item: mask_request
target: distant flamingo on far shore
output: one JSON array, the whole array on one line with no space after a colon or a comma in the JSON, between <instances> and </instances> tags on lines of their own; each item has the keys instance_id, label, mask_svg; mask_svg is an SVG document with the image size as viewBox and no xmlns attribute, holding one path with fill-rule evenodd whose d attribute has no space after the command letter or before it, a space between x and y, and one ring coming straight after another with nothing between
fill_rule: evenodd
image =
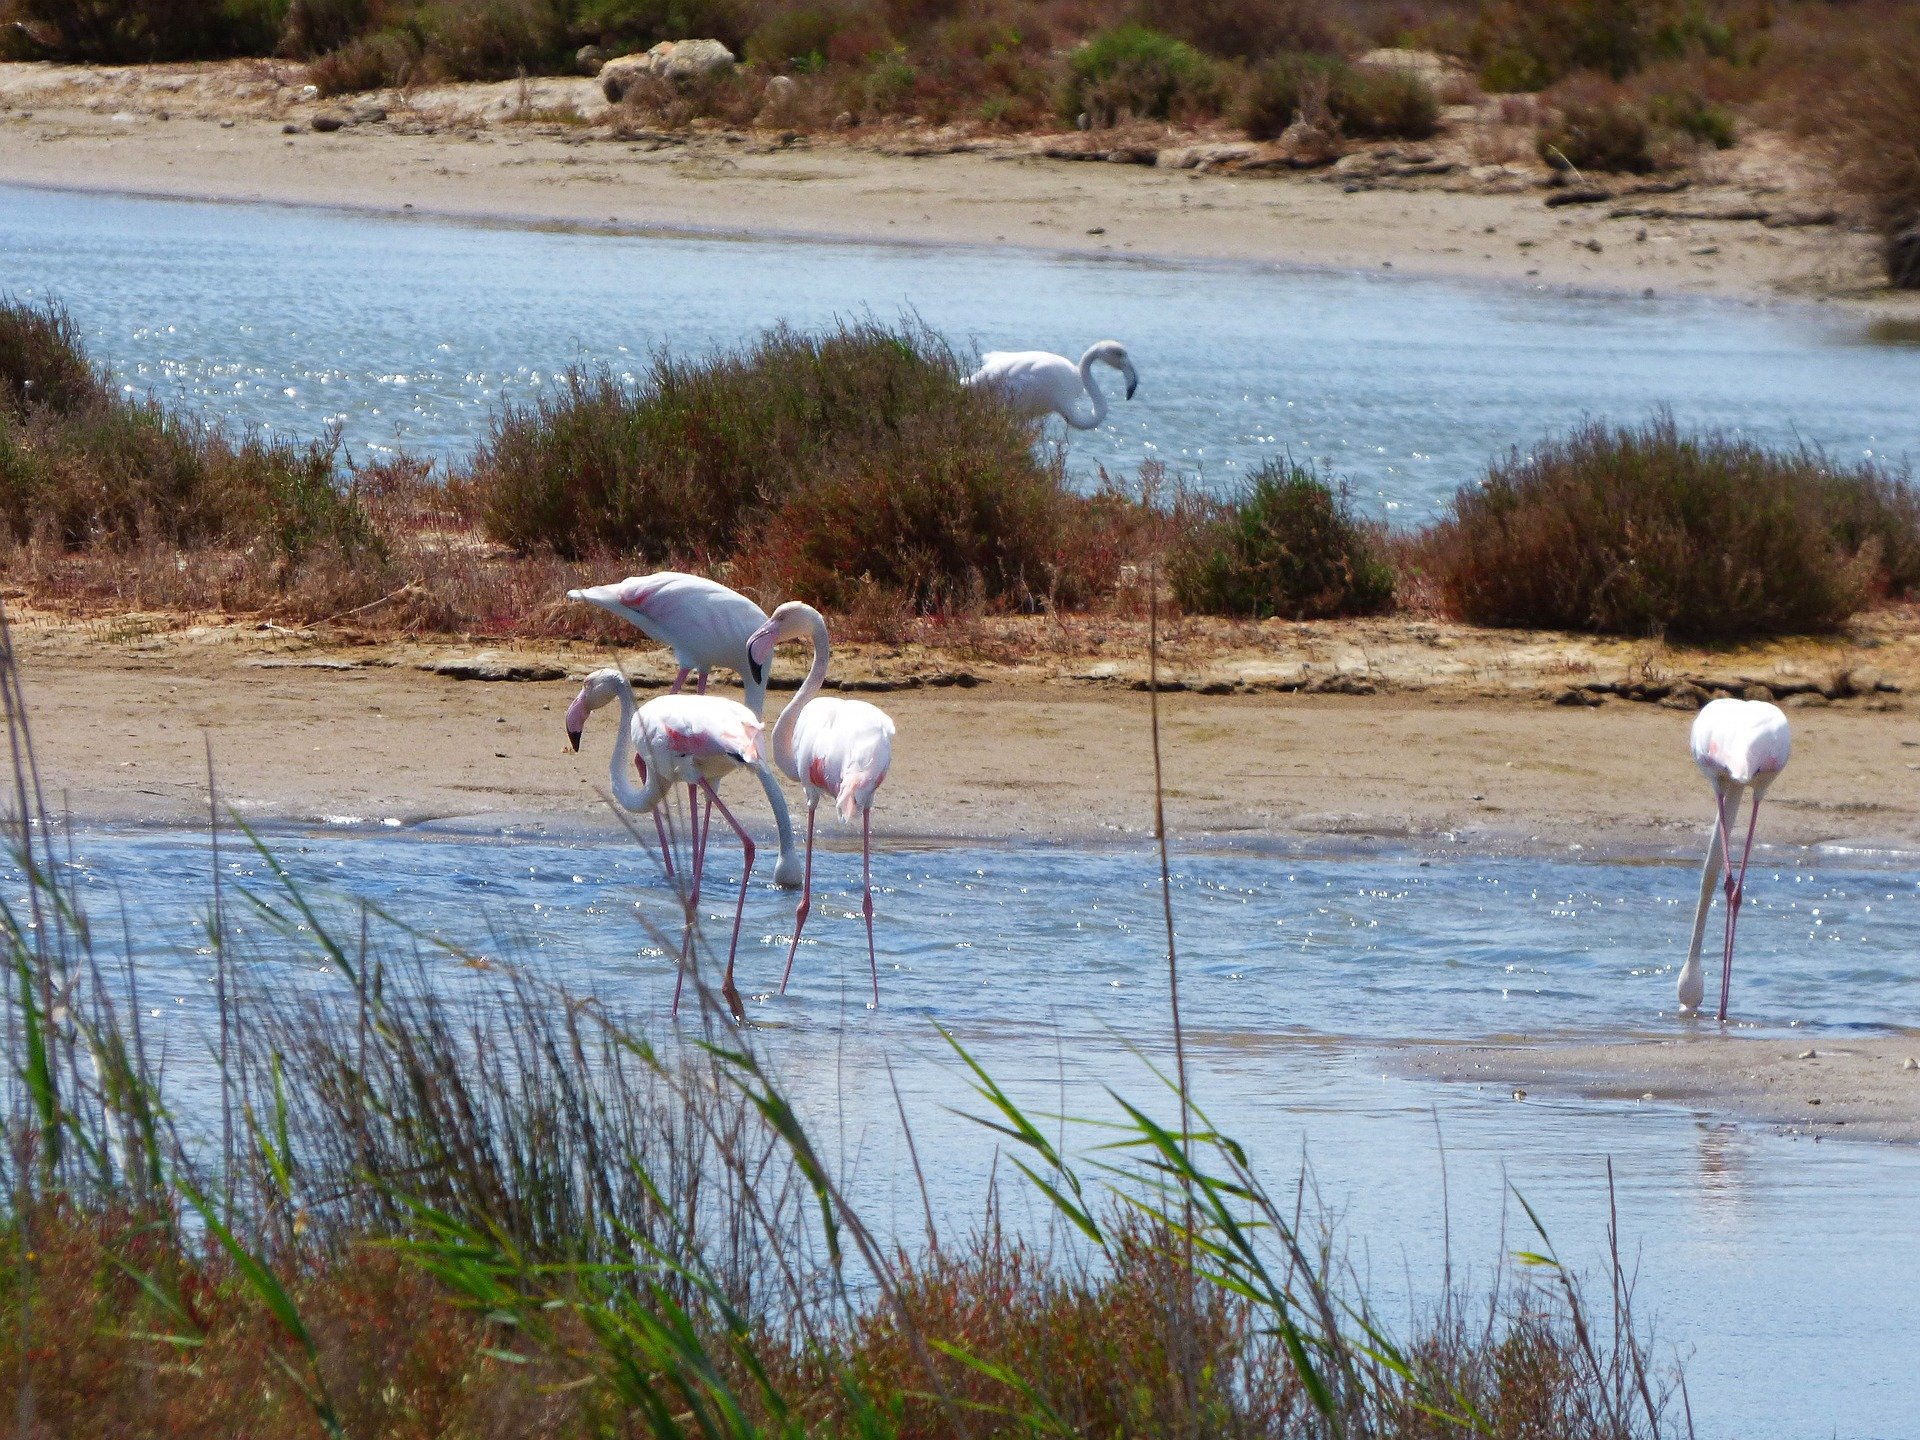
<instances>
[{"instance_id":1,"label":"distant flamingo on far shore","mask_svg":"<svg viewBox=\"0 0 1920 1440\"><path fill-rule=\"evenodd\" d=\"M767 619L766 613L748 597L710 579L671 570L568 591L568 599L587 602L622 618L674 652L679 671L669 693L680 693L689 675L697 675L697 693L704 695L710 669L734 669L741 677L746 707L758 718L765 711L766 669L749 659L746 641ZM800 883L800 867L786 798L765 762L755 768L775 819L781 851L774 872L775 884L790 888Z\"/></svg>"},{"instance_id":2,"label":"distant flamingo on far shore","mask_svg":"<svg viewBox=\"0 0 1920 1440\"><path fill-rule=\"evenodd\" d=\"M803 785L807 801L807 842L803 886L781 990L785 992L810 906L812 866L817 806L822 797L831 799L843 821L851 821L856 808L861 814L863 857L863 906L868 942L874 1005L879 1005L874 937L870 855L872 802L890 767L894 721L877 707L862 701L819 697L829 665L830 643L824 619L816 609L797 601L778 606L771 619L752 636L747 647L755 662L769 667L777 644L787 639L808 635L813 645L813 660L805 681L775 723L772 736L772 757L783 772Z\"/></svg>"},{"instance_id":3,"label":"distant flamingo on far shore","mask_svg":"<svg viewBox=\"0 0 1920 1440\"><path fill-rule=\"evenodd\" d=\"M608 668L591 673L566 713L565 723L571 746L577 753L588 714L613 701L620 705L620 723L610 763L610 785L619 804L637 813L653 813L657 821L675 782L688 785L691 866L687 921L673 1003L676 1014L686 971L692 960L693 938L713 808L717 808L743 844L743 869L722 993L736 1019L744 1019L744 1007L734 982L734 967L755 851L751 837L718 795L714 783L738 768L753 768L761 759L762 724L745 705L716 696L664 695L638 706L630 683L618 669ZM673 874L673 861L665 826L659 831L668 876ZM705 826L700 819L699 792L707 794ZM631 772L637 772L642 783L636 786Z\"/></svg>"},{"instance_id":4,"label":"distant flamingo on far shore","mask_svg":"<svg viewBox=\"0 0 1920 1440\"><path fill-rule=\"evenodd\" d=\"M1790 728L1783 712L1772 703L1720 698L1701 709L1690 732L1693 760L1714 788L1716 814L1702 875L1689 953L1677 980L1678 999L1683 1010L1698 1011L1705 995L1700 959L1706 922L1716 881L1724 877L1726 911L1718 1021L1726 1020L1737 922L1761 799L1789 761L1791 750ZM1737 873L1732 863L1732 840L1742 796L1750 792L1753 805Z\"/></svg>"}]
</instances>

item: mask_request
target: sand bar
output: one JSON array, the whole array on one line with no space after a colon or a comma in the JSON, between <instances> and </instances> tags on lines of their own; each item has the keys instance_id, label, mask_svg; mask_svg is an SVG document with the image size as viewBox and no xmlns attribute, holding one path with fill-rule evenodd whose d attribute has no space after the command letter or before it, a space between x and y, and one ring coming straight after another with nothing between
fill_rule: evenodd
<instances>
[{"instance_id":1,"label":"sand bar","mask_svg":"<svg viewBox=\"0 0 1920 1440\"><path fill-rule=\"evenodd\" d=\"M172 197L346 207L384 213L655 231L1029 247L1082 254L1304 265L1550 287L1739 297L1863 297L1889 314L1920 314L1920 299L1878 289L1868 237L1827 220L1832 204L1799 160L1765 137L1708 163L1681 195L1622 196L1617 203L1554 208L1525 168L1478 165L1467 131L1432 143L1455 167L1448 175L1226 174L1162 165L1067 162L1036 154L1047 138L951 139L905 131L855 142L764 132L613 137L607 128L512 119L522 94L513 82L324 102L302 92L297 66L241 63L123 69L0 63L0 183ZM536 111L602 109L591 80L541 79L526 93ZM310 125L321 111L350 115L358 105L376 107L384 118L319 134ZM1169 153L1205 136L1160 136Z\"/></svg>"}]
</instances>

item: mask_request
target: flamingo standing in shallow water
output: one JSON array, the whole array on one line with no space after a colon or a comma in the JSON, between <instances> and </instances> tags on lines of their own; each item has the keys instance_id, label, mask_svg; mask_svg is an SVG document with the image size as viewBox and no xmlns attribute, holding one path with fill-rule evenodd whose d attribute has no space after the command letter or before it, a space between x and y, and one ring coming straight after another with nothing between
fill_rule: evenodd
<instances>
[{"instance_id":1,"label":"flamingo standing in shallow water","mask_svg":"<svg viewBox=\"0 0 1920 1440\"><path fill-rule=\"evenodd\" d=\"M1092 377L1092 365L1100 362L1120 371L1126 379L1125 397L1132 399L1139 379L1124 346L1113 340L1097 342L1084 353L1077 366L1064 356L1045 351L989 352L983 356L981 367L961 383L967 386L988 386L1001 393L1011 407L1033 419L1055 412L1072 428L1091 431L1103 423L1108 413L1107 399Z\"/></svg>"},{"instance_id":2,"label":"flamingo standing in shallow water","mask_svg":"<svg viewBox=\"0 0 1920 1440\"><path fill-rule=\"evenodd\" d=\"M688 784L691 864L688 922L673 1002L675 1014L692 951L693 917L697 910L713 808L717 808L743 844L743 872L722 992L737 1020L744 1019L744 1008L734 982L734 964L755 851L750 835L719 797L714 783L734 770L760 765L762 724L743 704L715 696L667 694L638 706L630 683L618 669L606 668L590 674L566 713L565 723L571 746L577 753L588 714L617 700L622 716L610 764L610 781L616 799L627 809L660 817L662 804L677 781ZM668 875L673 875L671 852L664 826L659 831ZM697 796L703 789L707 796L706 823L702 826ZM635 785L630 768L642 782Z\"/></svg>"},{"instance_id":3,"label":"flamingo standing in shallow water","mask_svg":"<svg viewBox=\"0 0 1920 1440\"><path fill-rule=\"evenodd\" d=\"M680 670L669 693L680 693L689 675L697 673L697 693L704 694L711 668L733 669L741 676L747 706L757 718L764 712L767 673L747 656L747 639L768 620L765 612L748 597L704 577L666 570L603 585L570 590L567 598L593 604L632 623L657 642L673 650ZM786 798L765 762L755 768L774 815L781 851L774 872L775 884L790 888L799 884L801 868Z\"/></svg>"},{"instance_id":4,"label":"flamingo standing in shallow water","mask_svg":"<svg viewBox=\"0 0 1920 1440\"><path fill-rule=\"evenodd\" d=\"M1724 869L1726 912L1722 975L1717 1019L1726 1020L1736 927L1761 799L1791 758L1790 726L1782 710L1769 702L1722 699L1712 701L1699 712L1691 730L1692 757L1715 790L1716 817L1703 870L1689 953L1677 980L1680 1007L1690 1011L1699 1009L1705 994L1700 955L1713 890ZM1732 837L1742 795L1751 791L1752 808L1743 852L1736 872L1731 861Z\"/></svg>"},{"instance_id":5,"label":"flamingo standing in shallow water","mask_svg":"<svg viewBox=\"0 0 1920 1440\"><path fill-rule=\"evenodd\" d=\"M822 797L831 798L843 821L851 821L856 808L861 812L863 855L863 903L875 1007L878 1001L870 864L870 828L873 797L889 770L894 722L881 709L862 701L818 697L825 680L830 654L828 631L818 610L799 602L783 603L747 643L755 662L769 666L777 643L804 635L814 644L811 668L802 686L774 723L772 757L782 771L802 784L807 800L807 846L802 894L796 910L794 932L780 990L784 994L810 906L811 874L817 805Z\"/></svg>"}]
</instances>

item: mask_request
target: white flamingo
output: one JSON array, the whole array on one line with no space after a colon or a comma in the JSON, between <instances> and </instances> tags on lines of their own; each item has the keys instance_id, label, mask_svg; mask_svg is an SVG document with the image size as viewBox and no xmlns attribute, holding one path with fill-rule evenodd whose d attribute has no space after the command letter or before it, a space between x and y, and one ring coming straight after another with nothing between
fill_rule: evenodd
<instances>
[{"instance_id":1,"label":"white flamingo","mask_svg":"<svg viewBox=\"0 0 1920 1440\"><path fill-rule=\"evenodd\" d=\"M610 763L610 783L616 799L630 811L660 815L675 782L688 784L691 864L688 916L673 1004L675 1014L692 952L693 919L697 911L713 808L717 808L743 844L743 869L722 993L737 1019L744 1019L744 1007L734 982L734 966L755 850L752 838L720 798L714 783L738 769L761 765L762 722L744 705L718 696L667 694L638 706L630 683L618 669L606 668L590 674L566 713L565 723L571 746L577 753L588 714L616 700L622 715ZM671 848L664 826L660 833L667 874L673 876ZM698 799L701 790L707 795L706 824L702 827Z\"/></svg>"},{"instance_id":2,"label":"white flamingo","mask_svg":"<svg viewBox=\"0 0 1920 1440\"><path fill-rule=\"evenodd\" d=\"M772 756L781 771L802 784L807 800L806 858L802 894L796 910L793 936L781 986L784 994L810 906L811 877L817 805L823 797L831 799L843 821L851 821L856 808L862 816L864 910L874 1002L878 1006L877 967L874 939L870 857L872 802L890 767L893 721L881 709L862 701L818 697L825 680L831 652L824 619L816 609L797 601L779 605L770 620L749 639L749 651L758 663L769 666L777 643L804 635L812 640L814 658L804 683L776 721L772 733Z\"/></svg>"},{"instance_id":3,"label":"white flamingo","mask_svg":"<svg viewBox=\"0 0 1920 1440\"><path fill-rule=\"evenodd\" d=\"M717 582L681 572L665 571L567 592L569 599L587 602L629 621L657 642L673 650L680 670L669 693L680 693L689 675L697 673L697 693L704 694L710 669L734 669L742 680L746 705L757 718L764 713L767 675L747 654L746 641L767 619L766 613L749 598ZM775 884L789 888L800 884L801 868L786 798L764 760L755 769L773 812L781 851L774 872Z\"/></svg>"},{"instance_id":4,"label":"white flamingo","mask_svg":"<svg viewBox=\"0 0 1920 1440\"><path fill-rule=\"evenodd\" d=\"M1726 914L1718 1020L1726 1020L1736 927L1761 799L1789 761L1791 750L1790 728L1783 712L1772 703L1722 698L1703 706L1691 729L1691 747L1695 762L1715 790L1716 815L1702 876L1689 953L1677 980L1678 1001L1684 1010L1698 1010L1705 995L1700 955L1714 884L1724 876ZM1737 874L1732 863L1732 835L1743 793L1752 794L1752 811Z\"/></svg>"},{"instance_id":5,"label":"white flamingo","mask_svg":"<svg viewBox=\"0 0 1920 1440\"><path fill-rule=\"evenodd\" d=\"M1123 344L1108 339L1092 345L1076 365L1064 356L1045 351L987 352L979 369L961 383L968 386L989 386L1002 394L1009 405L1032 419L1056 412L1072 429L1091 430L1105 422L1109 403L1092 376L1092 365L1100 362L1120 371L1126 379L1125 398L1132 399L1139 379Z\"/></svg>"}]
</instances>

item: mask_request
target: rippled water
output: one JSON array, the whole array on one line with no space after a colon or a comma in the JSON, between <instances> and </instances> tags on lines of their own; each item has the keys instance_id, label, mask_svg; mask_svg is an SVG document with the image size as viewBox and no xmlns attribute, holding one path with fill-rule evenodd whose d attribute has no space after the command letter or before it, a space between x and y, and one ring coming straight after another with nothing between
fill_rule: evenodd
<instances>
[{"instance_id":1,"label":"rippled water","mask_svg":"<svg viewBox=\"0 0 1920 1440\"><path fill-rule=\"evenodd\" d=\"M1676 1031L1668 1010L1697 876L1685 865L1199 852L1177 859L1175 898L1196 1089L1218 1123L1247 1143L1282 1188L1304 1155L1384 1300L1438 1283L1443 1218L1451 1225L1455 1261L1480 1270L1529 1239L1504 1187L1510 1180L1544 1216L1565 1256L1591 1268L1602 1259L1610 1162L1644 1311L1691 1354L1690 1391L1703 1434L1906 1435L1920 1402L1911 1338L1920 1319L1920 1233L1904 1220L1920 1190L1920 1154L1887 1146L1796 1141L1701 1118L1676 1108L1532 1098L1400 1078L1388 1043L1403 1037L1592 1036ZM1161 920L1152 854L1138 847L883 847L876 863L883 1008L869 1012L855 850L822 850L813 916L790 995L773 997L794 897L765 887L750 893L741 978L766 1048L872 1216L917 1234L921 1207L897 1132L889 1062L948 1224L976 1217L994 1137L951 1112L971 1097L933 1022L956 1032L1011 1091L1035 1109L1101 1114L1109 1085L1152 1104L1159 1092L1144 1063L1168 1058ZM671 925L674 908L649 856L624 842L343 830L276 833L275 854L346 913L360 896L445 939L509 950L540 975L664 1013L673 974L641 920ZM1920 887L1901 869L1827 863L1776 868L1768 856L1751 875L1734 1009L1757 1025L1845 1033L1920 1014ZM83 831L76 846L83 892L99 916L126 900L140 916L142 987L155 1011L190 1030L206 1010L211 980L194 938L210 885L204 838L171 831ZM262 961L264 984L330 984L321 972ZM258 857L226 852L228 883L267 886ZM717 842L713 894L738 877ZM198 1046L179 1045L174 1066L190 1069ZM472 974L447 964L449 987Z\"/></svg>"},{"instance_id":2,"label":"rippled water","mask_svg":"<svg viewBox=\"0 0 1920 1440\"><path fill-rule=\"evenodd\" d=\"M1776 443L1814 442L1841 456L1920 457L1920 349L1906 333L1814 307L1552 293L1274 267L1058 256L1001 248L915 247L624 235L377 217L313 210L100 197L0 188L0 292L61 298L126 382L245 424L306 436L337 420L356 452L396 445L447 457L473 446L502 397L528 398L572 362L602 361L631 374L657 346L696 351L736 344L778 320L805 327L866 311L888 320L909 307L963 348L1048 348L1075 355L1098 337L1123 338L1140 366L1142 387L1101 432L1072 437L1072 468L1082 479L1156 455L1215 487L1281 450L1330 465L1374 511L1420 519L1499 453L1588 415L1633 421L1666 404L1683 423L1723 426Z\"/></svg>"}]
</instances>

